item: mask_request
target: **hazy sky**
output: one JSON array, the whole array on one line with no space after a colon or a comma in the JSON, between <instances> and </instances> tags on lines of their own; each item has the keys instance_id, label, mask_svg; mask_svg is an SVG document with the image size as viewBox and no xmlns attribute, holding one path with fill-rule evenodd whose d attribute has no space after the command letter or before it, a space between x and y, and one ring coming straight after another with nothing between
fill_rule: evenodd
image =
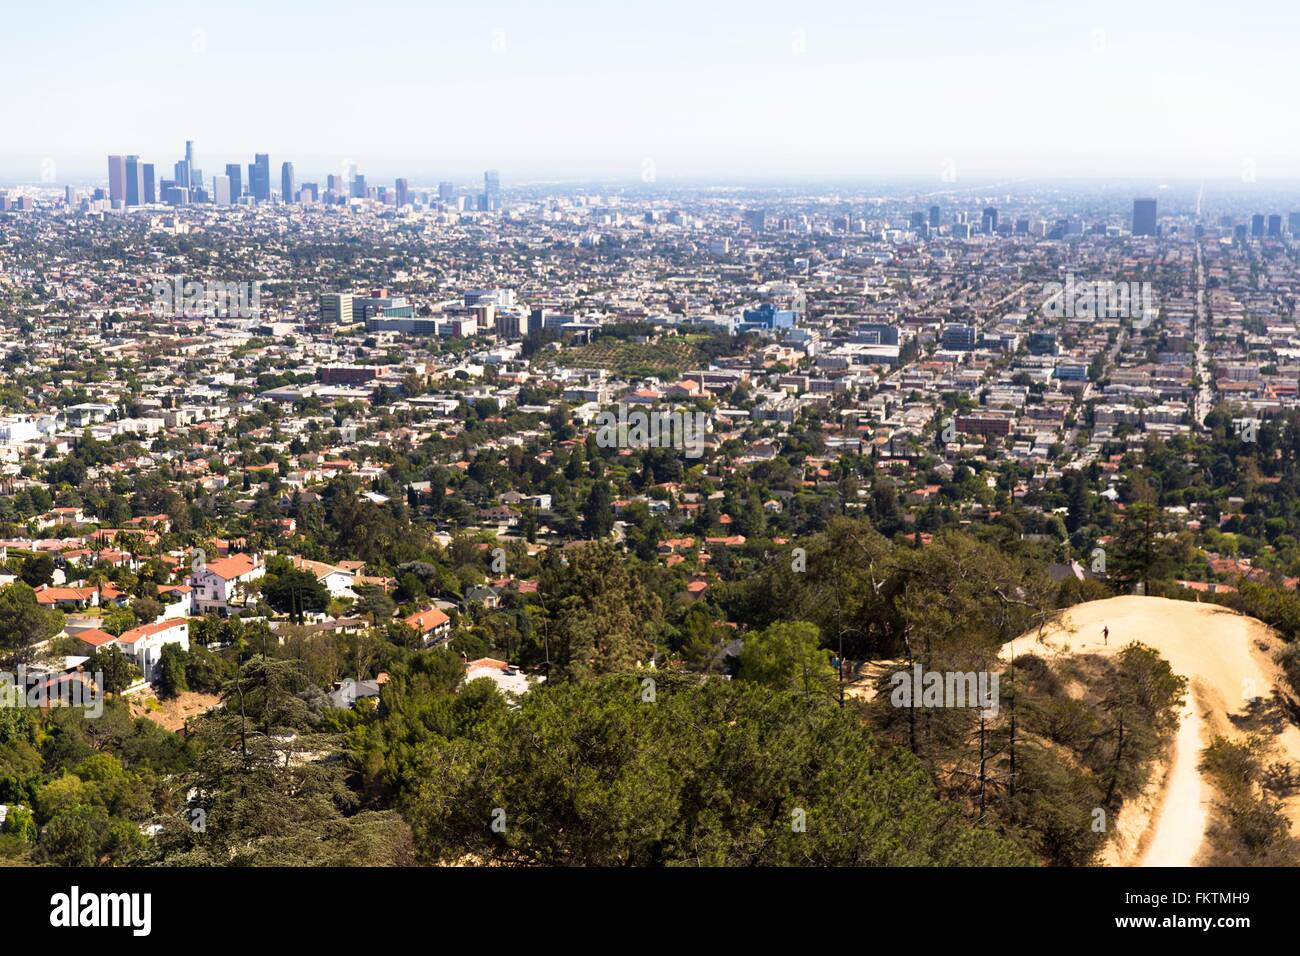
<instances>
[{"instance_id":1,"label":"hazy sky","mask_svg":"<svg viewBox=\"0 0 1300 956\"><path fill-rule=\"evenodd\" d=\"M205 177L258 151L270 152L276 181L281 160L296 160L299 179L322 177L352 158L373 175L403 171L423 179L499 167L506 182L539 176L704 177L933 176L1132 176L1170 178L1300 177L1300 127L1294 121L1296 44L1300 41L1300 3L1124 2L1077 3L957 0L677 2L361 2L74 0L53 4L16 0L6 6L0 109L0 176L9 179L105 179L105 153L138 153L167 176L186 139L195 139Z\"/></svg>"}]
</instances>

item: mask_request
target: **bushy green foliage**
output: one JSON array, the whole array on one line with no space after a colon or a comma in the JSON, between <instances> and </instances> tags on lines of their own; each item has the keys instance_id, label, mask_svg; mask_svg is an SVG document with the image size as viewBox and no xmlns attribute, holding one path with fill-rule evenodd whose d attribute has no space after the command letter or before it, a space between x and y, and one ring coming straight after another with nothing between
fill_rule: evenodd
<instances>
[{"instance_id":1,"label":"bushy green foliage","mask_svg":"<svg viewBox=\"0 0 1300 956\"><path fill-rule=\"evenodd\" d=\"M940 802L924 769L908 753L881 751L859 719L829 702L745 682L656 679L653 688L633 676L613 676L587 682L558 684L531 692L517 709L500 710L463 737L432 736L408 754L415 769L404 805L424 860L452 860L466 856L508 864L601 865L974 865L1030 863L1033 858L1013 841L965 820L957 807Z\"/></svg>"},{"instance_id":2,"label":"bushy green foliage","mask_svg":"<svg viewBox=\"0 0 1300 956\"><path fill-rule=\"evenodd\" d=\"M1210 850L1209 865L1251 865L1294 866L1300 863L1300 841L1290 833L1290 824L1275 786L1276 769L1265 764L1273 749L1272 742L1262 735L1253 735L1238 743L1216 735L1202 755L1200 769L1213 780L1217 794L1208 835Z\"/></svg>"}]
</instances>

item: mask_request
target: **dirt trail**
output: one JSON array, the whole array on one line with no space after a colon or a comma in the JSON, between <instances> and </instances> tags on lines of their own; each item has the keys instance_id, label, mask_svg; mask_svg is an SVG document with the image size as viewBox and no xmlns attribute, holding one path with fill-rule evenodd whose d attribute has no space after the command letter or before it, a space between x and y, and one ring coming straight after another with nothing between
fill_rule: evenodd
<instances>
[{"instance_id":1,"label":"dirt trail","mask_svg":"<svg viewBox=\"0 0 1300 956\"><path fill-rule=\"evenodd\" d=\"M1204 742L1201 738L1201 720L1196 708L1194 693L1189 693L1189 700L1184 709L1174 745L1173 765L1168 778L1162 803L1151 828L1150 842L1139 866L1191 866L1201 846L1208 821L1208 814L1202 791L1202 780L1197 767Z\"/></svg>"},{"instance_id":2,"label":"dirt trail","mask_svg":"<svg viewBox=\"0 0 1300 956\"><path fill-rule=\"evenodd\" d=\"M1203 841L1208 817L1209 788L1196 769L1201 751L1214 733L1239 738L1254 697L1270 698L1280 672L1271 659L1282 643L1264 624L1214 605L1136 596L1125 596L1078 605L1066 612L1059 625L1047 631L1040 646L1031 632L1004 646L1003 654L1032 652L1049 657L1070 653L1113 654L1137 640L1159 652L1177 673L1189 679L1189 692L1162 798L1143 842L1141 865L1160 866L1191 865ZM1275 736L1279 759L1300 764L1300 729L1288 722ZM1300 794L1286 800L1286 811L1294 826L1300 823ZM1109 641L1103 644L1104 627L1109 627Z\"/></svg>"}]
</instances>

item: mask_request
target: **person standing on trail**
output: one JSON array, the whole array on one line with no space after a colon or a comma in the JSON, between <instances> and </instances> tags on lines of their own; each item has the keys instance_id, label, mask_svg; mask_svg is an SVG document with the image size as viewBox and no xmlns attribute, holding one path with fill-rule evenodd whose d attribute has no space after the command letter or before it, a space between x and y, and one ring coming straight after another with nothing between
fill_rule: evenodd
<instances>
[{"instance_id":1,"label":"person standing on trail","mask_svg":"<svg viewBox=\"0 0 1300 956\"><path fill-rule=\"evenodd\" d=\"M1108 626L1104 626L1103 631L1103 638L1104 644L1108 645L1108 639L1109 631Z\"/></svg>"}]
</instances>

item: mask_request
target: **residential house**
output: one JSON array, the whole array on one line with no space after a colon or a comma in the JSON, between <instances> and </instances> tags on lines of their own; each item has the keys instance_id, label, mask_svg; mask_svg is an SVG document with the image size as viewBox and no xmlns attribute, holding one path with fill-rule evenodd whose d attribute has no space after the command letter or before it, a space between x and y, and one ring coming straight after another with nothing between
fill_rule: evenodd
<instances>
[{"instance_id":1,"label":"residential house","mask_svg":"<svg viewBox=\"0 0 1300 956\"><path fill-rule=\"evenodd\" d=\"M449 636L451 628L450 618L442 611L437 608L433 608L407 616L403 622L406 626L413 628L420 637L423 643L427 645L440 642Z\"/></svg>"},{"instance_id":2,"label":"residential house","mask_svg":"<svg viewBox=\"0 0 1300 956\"><path fill-rule=\"evenodd\" d=\"M223 616L228 614L232 601L243 594L244 586L264 576L266 565L255 556L245 553L236 553L206 564L195 570L187 577L186 582L192 589L192 613L203 614L215 612Z\"/></svg>"}]
</instances>

